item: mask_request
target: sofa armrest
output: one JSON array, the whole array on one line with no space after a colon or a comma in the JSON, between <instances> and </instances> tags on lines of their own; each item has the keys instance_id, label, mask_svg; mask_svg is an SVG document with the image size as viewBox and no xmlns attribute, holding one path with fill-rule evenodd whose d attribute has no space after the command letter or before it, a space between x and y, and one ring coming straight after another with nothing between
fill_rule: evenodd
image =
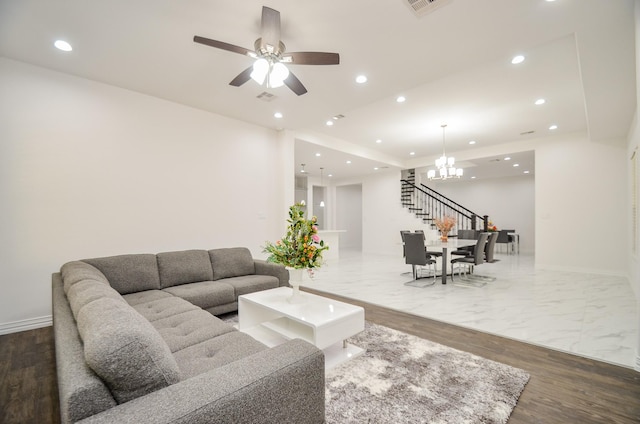
<instances>
[{"instance_id":1,"label":"sofa armrest","mask_svg":"<svg viewBox=\"0 0 640 424\"><path fill-rule=\"evenodd\" d=\"M255 274L260 275L268 275L276 277L279 279L279 285L280 287L284 286L289 287L289 274L286 268L282 265L265 261L263 260L254 259L255 267Z\"/></svg>"},{"instance_id":2,"label":"sofa armrest","mask_svg":"<svg viewBox=\"0 0 640 424\"><path fill-rule=\"evenodd\" d=\"M324 422L325 403L324 368L324 354L314 346L299 339L294 339L276 347L262 351L208 372L183 381L102 412L79 422L84 424L95 423L182 423L186 424L211 423L292 423L300 424Z\"/></svg>"}]
</instances>

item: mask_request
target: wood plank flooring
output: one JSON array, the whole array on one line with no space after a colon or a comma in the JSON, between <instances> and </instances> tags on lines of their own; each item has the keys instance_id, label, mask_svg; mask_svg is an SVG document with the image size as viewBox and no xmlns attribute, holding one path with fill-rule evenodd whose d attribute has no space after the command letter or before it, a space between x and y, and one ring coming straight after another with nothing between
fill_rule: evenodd
<instances>
[{"instance_id":1,"label":"wood plank flooring","mask_svg":"<svg viewBox=\"0 0 640 424\"><path fill-rule=\"evenodd\" d=\"M633 370L571 355L528 344L459 327L364 303L316 292L323 295L363 306L368 320L487 358L526 370L531 378L509 420L509 424L538 423L578 423L582 424L597 423L640 423L640 373ZM0 424L59 423L59 416L53 335L52 327L0 336Z\"/></svg>"}]
</instances>

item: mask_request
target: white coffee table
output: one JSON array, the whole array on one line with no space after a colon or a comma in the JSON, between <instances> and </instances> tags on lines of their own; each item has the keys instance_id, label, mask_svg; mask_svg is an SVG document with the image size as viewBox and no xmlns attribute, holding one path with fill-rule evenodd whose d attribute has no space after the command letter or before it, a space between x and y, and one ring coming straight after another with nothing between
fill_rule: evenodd
<instances>
[{"instance_id":1,"label":"white coffee table","mask_svg":"<svg viewBox=\"0 0 640 424\"><path fill-rule=\"evenodd\" d=\"M250 335L270 347L277 345L294 338L300 338L313 344L325 352L325 368L328 369L364 353L363 349L345 342L346 339L364 330L364 308L304 292L300 294L304 297L304 303L289 303L287 299L291 296L293 290L287 286L239 296L238 301L239 320L238 329Z\"/></svg>"}]
</instances>

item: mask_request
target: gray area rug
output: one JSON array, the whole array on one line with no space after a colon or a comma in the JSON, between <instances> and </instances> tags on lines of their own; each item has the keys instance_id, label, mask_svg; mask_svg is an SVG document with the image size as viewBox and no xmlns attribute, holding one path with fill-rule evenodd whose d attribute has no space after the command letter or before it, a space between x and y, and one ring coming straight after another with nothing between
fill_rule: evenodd
<instances>
[{"instance_id":1,"label":"gray area rug","mask_svg":"<svg viewBox=\"0 0 640 424\"><path fill-rule=\"evenodd\" d=\"M327 372L326 385L326 418L328 423L506 423L530 376L525 371L457 350L385 327L367 322L365 331L349 339L350 343L367 349L366 353Z\"/></svg>"},{"instance_id":2,"label":"gray area rug","mask_svg":"<svg viewBox=\"0 0 640 424\"><path fill-rule=\"evenodd\" d=\"M326 424L367 423L385 424L412 423L449 424L506 423L530 376L524 371L376 324L366 322L365 331L349 339L349 343L367 349L364 354L328 371L326 377ZM220 317L225 321L237 323L237 314L230 314Z\"/></svg>"}]
</instances>

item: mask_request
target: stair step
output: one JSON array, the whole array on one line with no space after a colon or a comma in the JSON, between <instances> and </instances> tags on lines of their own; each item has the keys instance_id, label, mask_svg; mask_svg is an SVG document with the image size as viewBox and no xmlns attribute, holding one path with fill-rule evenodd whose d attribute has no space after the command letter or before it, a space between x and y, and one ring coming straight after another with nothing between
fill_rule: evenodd
<instances>
[{"instance_id":1,"label":"stair step","mask_svg":"<svg viewBox=\"0 0 640 424\"><path fill-rule=\"evenodd\" d=\"M416 216L428 216L431 214L427 213L415 213Z\"/></svg>"},{"instance_id":2,"label":"stair step","mask_svg":"<svg viewBox=\"0 0 640 424\"><path fill-rule=\"evenodd\" d=\"M419 208L408 208L409 210L414 211L420 211L423 209Z\"/></svg>"}]
</instances>

